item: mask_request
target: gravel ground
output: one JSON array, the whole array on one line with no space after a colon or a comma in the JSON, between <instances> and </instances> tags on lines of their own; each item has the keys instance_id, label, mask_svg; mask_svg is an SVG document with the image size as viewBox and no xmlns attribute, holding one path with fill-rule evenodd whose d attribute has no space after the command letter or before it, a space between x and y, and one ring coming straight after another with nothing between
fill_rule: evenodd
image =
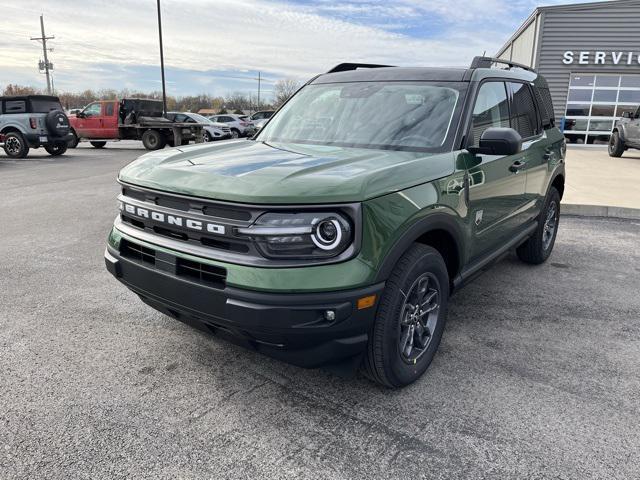
<instances>
[{"instance_id":1,"label":"gravel ground","mask_svg":"<svg viewBox=\"0 0 640 480\"><path fill-rule=\"evenodd\" d=\"M0 478L98 479L103 478L364 478L590 478L627 479L640 477L640 280L640 222L563 217L553 256L543 267L529 267L509 256L453 298L441 348L427 374L416 384L401 391L387 391L362 378L343 379L321 370L304 370L275 361L196 331L147 307L106 272L102 258L106 236L116 212L116 171L142 152L136 144L123 143L98 150L82 147L57 160L35 150L27 160L13 161L0 155L0 387Z\"/></svg>"}]
</instances>

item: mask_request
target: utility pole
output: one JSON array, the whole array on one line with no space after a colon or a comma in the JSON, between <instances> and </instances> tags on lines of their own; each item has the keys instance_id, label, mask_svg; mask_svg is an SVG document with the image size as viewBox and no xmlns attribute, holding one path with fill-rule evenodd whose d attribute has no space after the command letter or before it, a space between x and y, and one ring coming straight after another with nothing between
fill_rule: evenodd
<instances>
[{"instance_id":1,"label":"utility pole","mask_svg":"<svg viewBox=\"0 0 640 480\"><path fill-rule=\"evenodd\" d=\"M162 28L161 11L160 0L157 0L157 10L158 18L159 38L160 54L161 68L162 88L163 102L163 114L166 115L167 111L166 92L165 79L164 64L163 51Z\"/></svg>"},{"instance_id":2,"label":"utility pole","mask_svg":"<svg viewBox=\"0 0 640 480\"><path fill-rule=\"evenodd\" d=\"M260 110L260 99L261 81L261 73L259 70L258 75L258 85L257 104L257 109L255 110Z\"/></svg>"},{"instance_id":3,"label":"utility pole","mask_svg":"<svg viewBox=\"0 0 640 480\"><path fill-rule=\"evenodd\" d=\"M50 76L50 70L54 68L49 62L47 52L48 51L46 41L56 38L53 36L47 37L45 33L44 23L43 19L43 15L40 16L41 33L41 37L31 37L31 41L41 41L43 48L44 61L40 63L41 69L44 69L46 75L47 85L47 90L48 94L52 94L52 84Z\"/></svg>"}]
</instances>

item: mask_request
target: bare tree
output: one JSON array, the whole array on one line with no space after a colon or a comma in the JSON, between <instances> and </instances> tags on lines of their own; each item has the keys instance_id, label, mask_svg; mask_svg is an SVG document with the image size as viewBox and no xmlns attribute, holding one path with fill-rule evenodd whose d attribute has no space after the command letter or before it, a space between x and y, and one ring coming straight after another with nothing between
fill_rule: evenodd
<instances>
[{"instance_id":1,"label":"bare tree","mask_svg":"<svg viewBox=\"0 0 640 480\"><path fill-rule=\"evenodd\" d=\"M289 79L285 79L277 81L274 88L274 100L273 104L276 109L289 99L299 88L300 84L297 80Z\"/></svg>"}]
</instances>

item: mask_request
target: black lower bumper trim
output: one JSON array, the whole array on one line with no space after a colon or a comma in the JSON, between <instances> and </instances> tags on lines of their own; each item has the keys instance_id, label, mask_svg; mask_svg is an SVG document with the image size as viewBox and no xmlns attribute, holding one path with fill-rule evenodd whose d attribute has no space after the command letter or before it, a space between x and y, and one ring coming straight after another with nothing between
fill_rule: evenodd
<instances>
[{"instance_id":1,"label":"black lower bumper trim","mask_svg":"<svg viewBox=\"0 0 640 480\"><path fill-rule=\"evenodd\" d=\"M304 367L314 367L337 362L362 353L366 346L369 332L374 320L378 302L384 283L354 290L306 294L258 292L230 287L217 288L188 280L122 256L109 247L104 255L107 269L120 281L140 296L143 301L154 308L183 322L209 332L217 334L281 360ZM376 301L373 307L359 310L356 305L357 299L376 293ZM326 311L334 312L335 319L327 319Z\"/></svg>"}]
</instances>

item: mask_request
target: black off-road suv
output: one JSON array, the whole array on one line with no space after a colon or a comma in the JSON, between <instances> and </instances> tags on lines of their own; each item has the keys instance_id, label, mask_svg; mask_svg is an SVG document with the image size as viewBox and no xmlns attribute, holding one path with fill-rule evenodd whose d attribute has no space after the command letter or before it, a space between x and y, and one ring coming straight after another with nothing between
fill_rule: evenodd
<instances>
[{"instance_id":1,"label":"black off-road suv","mask_svg":"<svg viewBox=\"0 0 640 480\"><path fill-rule=\"evenodd\" d=\"M67 150L70 128L69 120L63 110L58 97L41 95L0 97L0 143L3 144L5 153L11 158L25 158L28 154L30 148L44 147L47 152L54 156L62 155Z\"/></svg>"},{"instance_id":2,"label":"black off-road suv","mask_svg":"<svg viewBox=\"0 0 640 480\"><path fill-rule=\"evenodd\" d=\"M332 363L360 367L372 379L392 388L412 383L427 369L437 350L445 325L449 295L513 248L525 263L540 264L550 256L556 236L564 181L565 139L555 124L547 82L531 69L511 63L496 69L496 59L478 57L469 68L404 68L343 64L311 80L269 119L255 138L182 147L146 154L120 171L119 213L108 239L105 260L110 272L152 307L182 321L234 339L261 352L308 368Z\"/></svg>"}]
</instances>

